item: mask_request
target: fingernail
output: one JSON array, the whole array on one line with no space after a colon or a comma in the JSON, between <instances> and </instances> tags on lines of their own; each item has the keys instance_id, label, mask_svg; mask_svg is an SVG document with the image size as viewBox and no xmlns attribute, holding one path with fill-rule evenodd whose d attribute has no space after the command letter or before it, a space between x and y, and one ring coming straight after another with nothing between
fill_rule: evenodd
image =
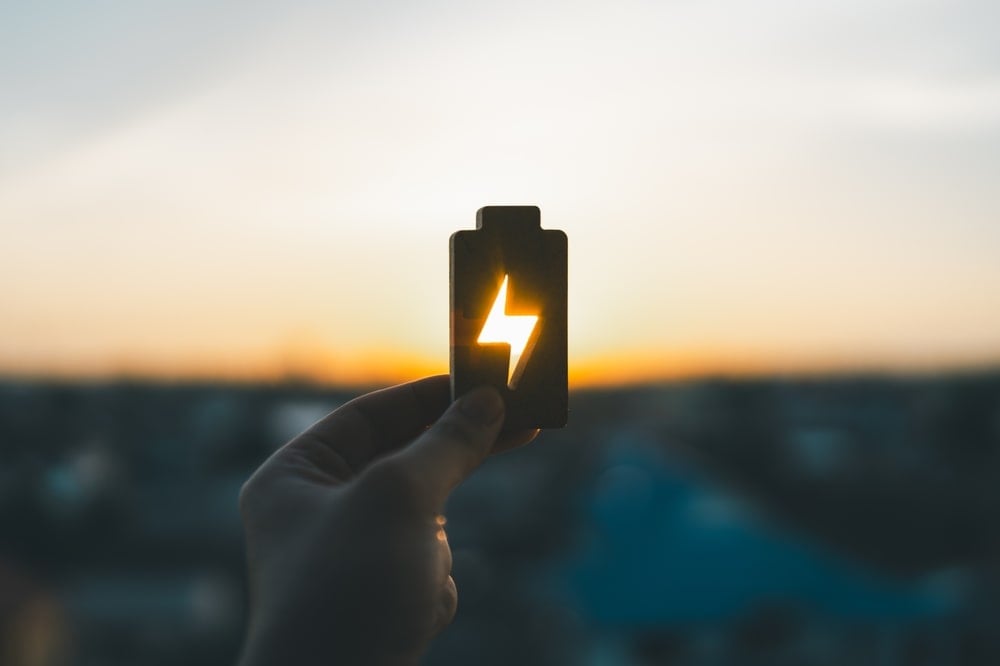
<instances>
[{"instance_id":1,"label":"fingernail","mask_svg":"<svg viewBox=\"0 0 1000 666\"><path fill-rule=\"evenodd\" d=\"M461 412L470 418L484 425L492 424L503 414L505 405L497 390L487 387L483 387L474 390L461 398L459 402L459 408Z\"/></svg>"}]
</instances>

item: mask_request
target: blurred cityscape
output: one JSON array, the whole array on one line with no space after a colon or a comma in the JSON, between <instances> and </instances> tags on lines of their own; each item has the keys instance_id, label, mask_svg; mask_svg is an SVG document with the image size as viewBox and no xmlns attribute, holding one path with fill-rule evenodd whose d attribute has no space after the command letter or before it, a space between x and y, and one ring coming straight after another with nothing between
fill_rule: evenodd
<instances>
[{"instance_id":1,"label":"blurred cityscape","mask_svg":"<svg viewBox=\"0 0 1000 666\"><path fill-rule=\"evenodd\" d=\"M999 664L1000 645L1000 373L932 377L714 380L574 393L569 428L544 433L529 447L492 459L453 495L447 516L461 607L454 625L435 642L424 663L494 665ZM233 664L242 638L246 600L242 538L236 500L241 483L272 450L356 393L306 385L258 386L169 385L136 383L60 384L8 380L0 385L0 665Z\"/></svg>"}]
</instances>

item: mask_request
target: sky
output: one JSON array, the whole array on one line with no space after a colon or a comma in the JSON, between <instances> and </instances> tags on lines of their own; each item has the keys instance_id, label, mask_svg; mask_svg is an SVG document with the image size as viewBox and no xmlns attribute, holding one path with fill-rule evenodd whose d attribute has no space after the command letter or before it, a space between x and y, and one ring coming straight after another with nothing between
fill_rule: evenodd
<instances>
[{"instance_id":1,"label":"sky","mask_svg":"<svg viewBox=\"0 0 1000 666\"><path fill-rule=\"evenodd\" d=\"M936 370L1000 365L1000 5L994 2L865 0L838 2L450 2L280 3L147 0L143 2L0 3L0 374L87 377L270 379L291 376L337 382L380 383L448 370L448 236L474 224L476 210L486 204L536 204L544 226L568 233L571 384L613 384L715 374Z\"/></svg>"}]
</instances>

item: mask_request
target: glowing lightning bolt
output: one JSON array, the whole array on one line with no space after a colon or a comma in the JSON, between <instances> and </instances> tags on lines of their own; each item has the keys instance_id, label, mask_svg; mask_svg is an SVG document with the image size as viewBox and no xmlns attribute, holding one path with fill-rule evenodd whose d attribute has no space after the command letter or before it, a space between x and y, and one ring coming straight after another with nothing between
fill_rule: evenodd
<instances>
[{"instance_id":1,"label":"glowing lightning bolt","mask_svg":"<svg viewBox=\"0 0 1000 666\"><path fill-rule=\"evenodd\" d=\"M495 300L477 340L478 344L499 343L506 343L510 345L510 357L508 367L508 387L513 389L524 364L530 354L524 354L538 319L538 315L507 315L505 311L507 302L508 275L505 275Z\"/></svg>"}]
</instances>

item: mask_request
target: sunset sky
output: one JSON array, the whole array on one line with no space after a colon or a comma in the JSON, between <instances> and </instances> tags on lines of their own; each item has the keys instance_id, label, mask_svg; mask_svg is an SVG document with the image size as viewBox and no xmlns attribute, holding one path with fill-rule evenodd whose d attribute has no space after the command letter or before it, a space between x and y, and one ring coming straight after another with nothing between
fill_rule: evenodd
<instances>
[{"instance_id":1,"label":"sunset sky","mask_svg":"<svg viewBox=\"0 0 1000 666\"><path fill-rule=\"evenodd\" d=\"M328 381L378 383L448 370L448 236L474 224L475 211L485 204L537 204L545 226L569 234L569 334L572 384L615 383L707 374L962 368L1000 364L1000 6L997 2L862 0L839 2L449 2L25 2L0 4L0 374L251 379L302 376Z\"/></svg>"}]
</instances>

